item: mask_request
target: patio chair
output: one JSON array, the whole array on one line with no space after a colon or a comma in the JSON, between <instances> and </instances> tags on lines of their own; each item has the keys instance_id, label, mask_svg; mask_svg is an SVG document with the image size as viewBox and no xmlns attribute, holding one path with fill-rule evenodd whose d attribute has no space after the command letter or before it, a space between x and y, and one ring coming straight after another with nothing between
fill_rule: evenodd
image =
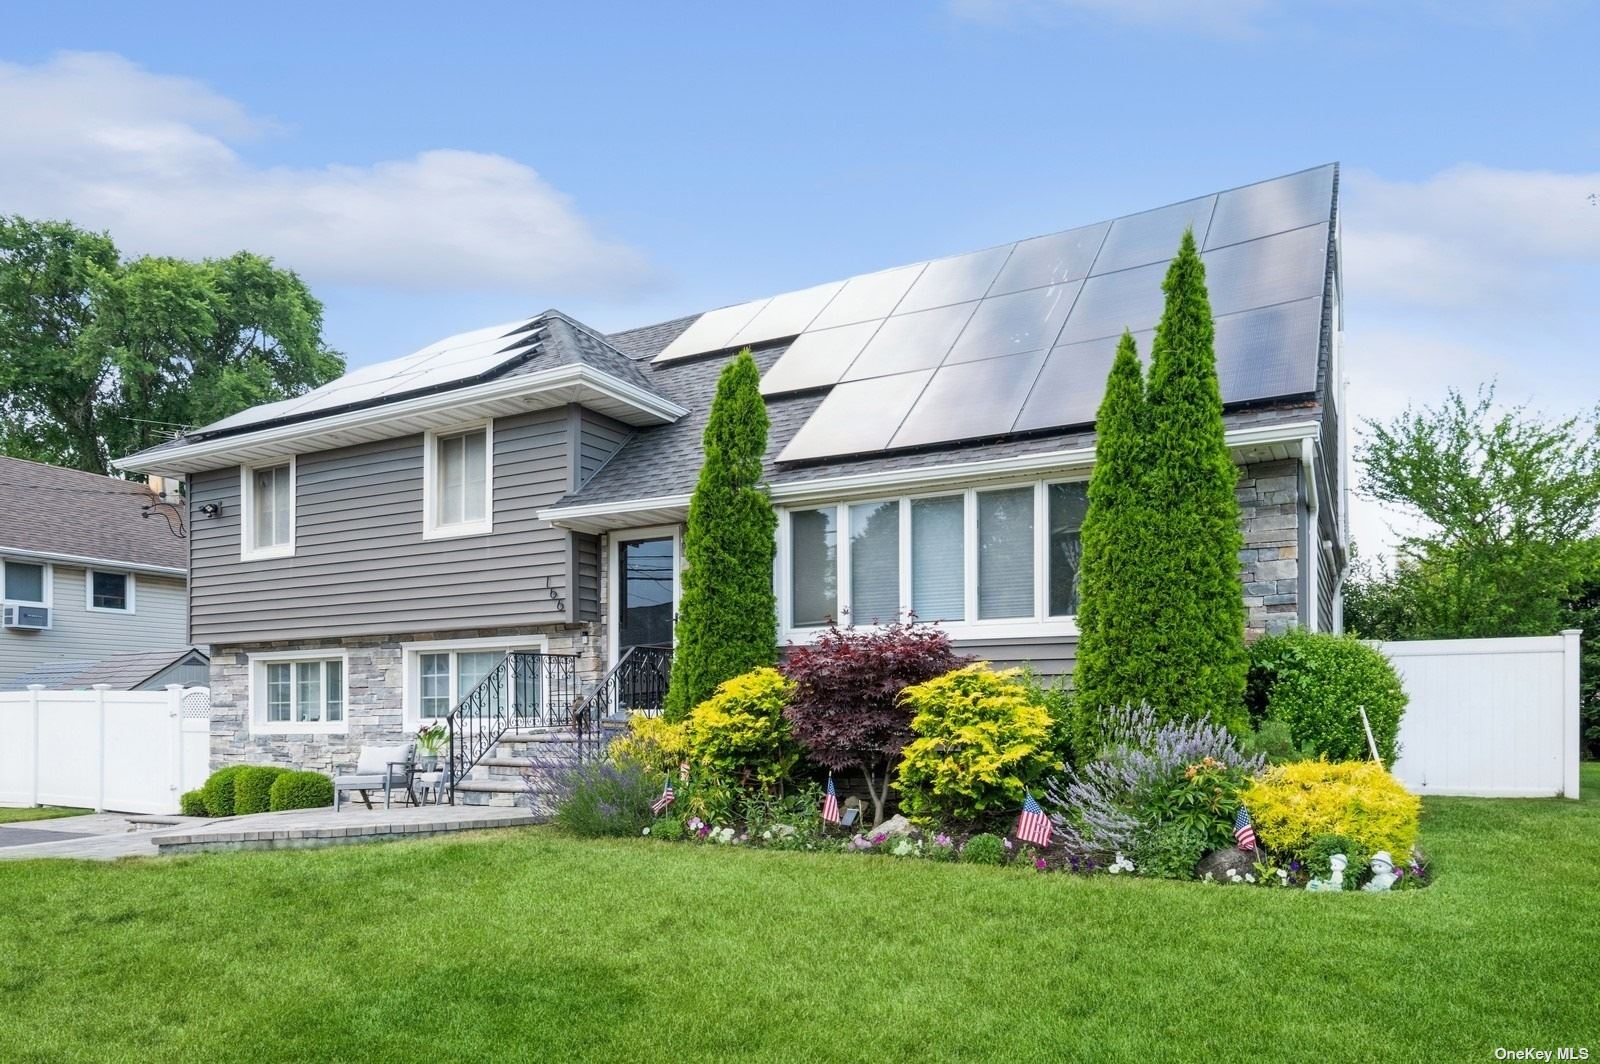
<instances>
[{"instance_id":1,"label":"patio chair","mask_svg":"<svg viewBox=\"0 0 1600 1064\"><path fill-rule=\"evenodd\" d=\"M413 741L391 746L362 746L354 773L334 777L335 813L339 811L342 795L351 791L359 793L367 808L372 809L369 791L382 788L384 795L384 809L390 808L393 790L398 788L415 802L411 789L415 745Z\"/></svg>"}]
</instances>

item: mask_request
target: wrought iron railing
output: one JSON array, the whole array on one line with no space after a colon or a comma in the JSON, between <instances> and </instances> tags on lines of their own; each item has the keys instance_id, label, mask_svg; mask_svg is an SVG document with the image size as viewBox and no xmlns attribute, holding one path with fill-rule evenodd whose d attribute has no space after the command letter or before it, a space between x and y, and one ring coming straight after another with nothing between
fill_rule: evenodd
<instances>
[{"instance_id":1,"label":"wrought iron railing","mask_svg":"<svg viewBox=\"0 0 1600 1064\"><path fill-rule=\"evenodd\" d=\"M573 725L580 702L575 656L529 651L512 651L462 699L447 717L448 751L446 766L450 800L454 804L456 784L483 758L508 731L528 727Z\"/></svg>"},{"instance_id":2,"label":"wrought iron railing","mask_svg":"<svg viewBox=\"0 0 1600 1064\"><path fill-rule=\"evenodd\" d=\"M587 693L574 709L573 722L577 735L579 756L587 761L604 755L611 736L631 714L659 715L662 710L670 676L672 650L670 646L637 645L629 648L593 690Z\"/></svg>"}]
</instances>

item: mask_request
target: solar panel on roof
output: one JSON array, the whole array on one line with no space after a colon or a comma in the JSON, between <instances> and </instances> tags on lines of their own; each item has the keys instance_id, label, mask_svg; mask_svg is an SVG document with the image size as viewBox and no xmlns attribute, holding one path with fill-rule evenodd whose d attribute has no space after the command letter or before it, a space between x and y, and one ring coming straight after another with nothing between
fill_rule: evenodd
<instances>
[{"instance_id":1,"label":"solar panel on roof","mask_svg":"<svg viewBox=\"0 0 1600 1064\"><path fill-rule=\"evenodd\" d=\"M1248 309L1307 297L1321 293L1326 275L1327 224L1323 223L1292 231L1259 238L1204 253L1202 257L1213 315L1225 315Z\"/></svg>"},{"instance_id":2,"label":"solar panel on roof","mask_svg":"<svg viewBox=\"0 0 1600 1064\"><path fill-rule=\"evenodd\" d=\"M796 338L778 361L762 376L761 387L763 394L771 395L832 385L838 382L880 326L879 321L868 321L832 328L809 331Z\"/></svg>"},{"instance_id":3,"label":"solar panel on roof","mask_svg":"<svg viewBox=\"0 0 1600 1064\"><path fill-rule=\"evenodd\" d=\"M925 262L855 277L845 282L842 289L811 324L812 330L881 319L891 314L924 269Z\"/></svg>"},{"instance_id":4,"label":"solar panel on roof","mask_svg":"<svg viewBox=\"0 0 1600 1064\"><path fill-rule=\"evenodd\" d=\"M894 311L900 314L976 300L984 296L1010 255L1011 245L930 261Z\"/></svg>"},{"instance_id":5,"label":"solar panel on roof","mask_svg":"<svg viewBox=\"0 0 1600 1064\"><path fill-rule=\"evenodd\" d=\"M1184 230L1193 227L1197 241L1204 242L1217 196L1212 195L1116 219L1112 224L1090 272L1091 276L1169 261L1178 249Z\"/></svg>"},{"instance_id":6,"label":"solar panel on roof","mask_svg":"<svg viewBox=\"0 0 1600 1064\"><path fill-rule=\"evenodd\" d=\"M1043 350L974 362L948 364L937 370L891 440L891 447L907 447L948 441L952 427L958 425L965 439L1009 434L1047 354Z\"/></svg>"},{"instance_id":7,"label":"solar panel on roof","mask_svg":"<svg viewBox=\"0 0 1600 1064\"><path fill-rule=\"evenodd\" d=\"M1324 166L1225 192L1219 195L1204 247L1212 249L1328 220L1331 206L1334 172L1333 166Z\"/></svg>"},{"instance_id":8,"label":"solar panel on roof","mask_svg":"<svg viewBox=\"0 0 1600 1064\"><path fill-rule=\"evenodd\" d=\"M705 312L655 357L654 362L665 362L698 354L727 349L733 336L750 323L771 300L763 299Z\"/></svg>"},{"instance_id":9,"label":"solar panel on roof","mask_svg":"<svg viewBox=\"0 0 1600 1064\"><path fill-rule=\"evenodd\" d=\"M779 456L779 461L797 461L880 450L887 446L894 432L932 375L932 369L843 383L833 388L810 418L791 439Z\"/></svg>"},{"instance_id":10,"label":"solar panel on roof","mask_svg":"<svg viewBox=\"0 0 1600 1064\"><path fill-rule=\"evenodd\" d=\"M835 282L774 297L758 312L752 320L735 334L725 346L736 348L799 334L805 331L818 314L844 286L844 282Z\"/></svg>"},{"instance_id":11,"label":"solar panel on roof","mask_svg":"<svg viewBox=\"0 0 1600 1064\"><path fill-rule=\"evenodd\" d=\"M1160 314L1165 300L1160 286L1167 269L1166 262L1111 274L1091 277L1085 281L1069 318L1058 337L1058 343L1068 343L1118 335L1126 328L1138 329L1153 326Z\"/></svg>"},{"instance_id":12,"label":"solar panel on roof","mask_svg":"<svg viewBox=\"0 0 1600 1064\"><path fill-rule=\"evenodd\" d=\"M943 360L978 304L972 302L894 316L885 320L845 374L843 380L854 380L938 366Z\"/></svg>"},{"instance_id":13,"label":"solar panel on roof","mask_svg":"<svg viewBox=\"0 0 1600 1064\"><path fill-rule=\"evenodd\" d=\"M948 355L947 362L960 362L1048 348L1053 345L1081 287L1081 281L992 297L981 301Z\"/></svg>"},{"instance_id":14,"label":"solar panel on roof","mask_svg":"<svg viewBox=\"0 0 1600 1064\"><path fill-rule=\"evenodd\" d=\"M1216 344L1219 380L1225 403L1242 402L1313 393L1316 388L1321 331L1323 299L1319 296L1216 318Z\"/></svg>"},{"instance_id":15,"label":"solar panel on roof","mask_svg":"<svg viewBox=\"0 0 1600 1064\"><path fill-rule=\"evenodd\" d=\"M1087 276L1111 223L1104 222L1098 224L1022 241L1016 244L1012 254L991 288L990 296L1082 279Z\"/></svg>"},{"instance_id":16,"label":"solar panel on roof","mask_svg":"<svg viewBox=\"0 0 1600 1064\"><path fill-rule=\"evenodd\" d=\"M1090 424L1095 420L1120 335L1055 347L1051 350L1013 427L1014 431L1020 432ZM1147 363L1154 330L1144 330L1134 334L1134 339L1142 359Z\"/></svg>"}]
</instances>

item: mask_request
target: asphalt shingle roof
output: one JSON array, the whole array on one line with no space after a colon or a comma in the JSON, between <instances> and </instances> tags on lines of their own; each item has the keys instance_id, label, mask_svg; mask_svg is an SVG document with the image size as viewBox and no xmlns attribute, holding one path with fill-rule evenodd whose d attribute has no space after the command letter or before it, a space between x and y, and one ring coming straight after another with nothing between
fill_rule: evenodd
<instances>
[{"instance_id":1,"label":"asphalt shingle roof","mask_svg":"<svg viewBox=\"0 0 1600 1064\"><path fill-rule=\"evenodd\" d=\"M204 651L193 646L179 649L133 652L115 655L98 661L66 661L45 663L1 685L0 690L20 691L35 683L53 690L85 690L97 684L107 684L112 690L131 690L193 652L207 657Z\"/></svg>"},{"instance_id":2,"label":"asphalt shingle roof","mask_svg":"<svg viewBox=\"0 0 1600 1064\"><path fill-rule=\"evenodd\" d=\"M143 484L9 457L0 457L0 528L0 554L7 548L181 569L187 567L186 541L176 537L163 516L143 517L141 508L157 499Z\"/></svg>"}]
</instances>

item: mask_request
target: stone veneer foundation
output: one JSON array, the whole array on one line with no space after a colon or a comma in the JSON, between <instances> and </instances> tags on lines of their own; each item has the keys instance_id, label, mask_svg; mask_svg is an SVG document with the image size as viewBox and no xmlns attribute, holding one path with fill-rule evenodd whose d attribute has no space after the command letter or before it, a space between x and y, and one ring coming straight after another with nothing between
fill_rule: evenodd
<instances>
[{"instance_id":1,"label":"stone veneer foundation","mask_svg":"<svg viewBox=\"0 0 1600 1064\"><path fill-rule=\"evenodd\" d=\"M576 654L579 687L591 686L602 674L603 628L597 624L570 626L545 626L441 632L416 632L379 637L277 641L259 644L215 646L211 662L211 768L232 764L274 764L329 773L352 771L362 745L390 745L408 738L403 709L404 669L403 643L538 635L547 638L549 654ZM250 681L247 655L312 649L344 650L347 660L346 733L251 734L249 701Z\"/></svg>"},{"instance_id":2,"label":"stone veneer foundation","mask_svg":"<svg viewBox=\"0 0 1600 1064\"><path fill-rule=\"evenodd\" d=\"M1299 623L1302 592L1301 555L1301 508L1300 463L1291 459L1242 466L1237 490L1244 544L1240 558L1246 610L1246 635L1252 639L1264 634L1278 634Z\"/></svg>"}]
</instances>

